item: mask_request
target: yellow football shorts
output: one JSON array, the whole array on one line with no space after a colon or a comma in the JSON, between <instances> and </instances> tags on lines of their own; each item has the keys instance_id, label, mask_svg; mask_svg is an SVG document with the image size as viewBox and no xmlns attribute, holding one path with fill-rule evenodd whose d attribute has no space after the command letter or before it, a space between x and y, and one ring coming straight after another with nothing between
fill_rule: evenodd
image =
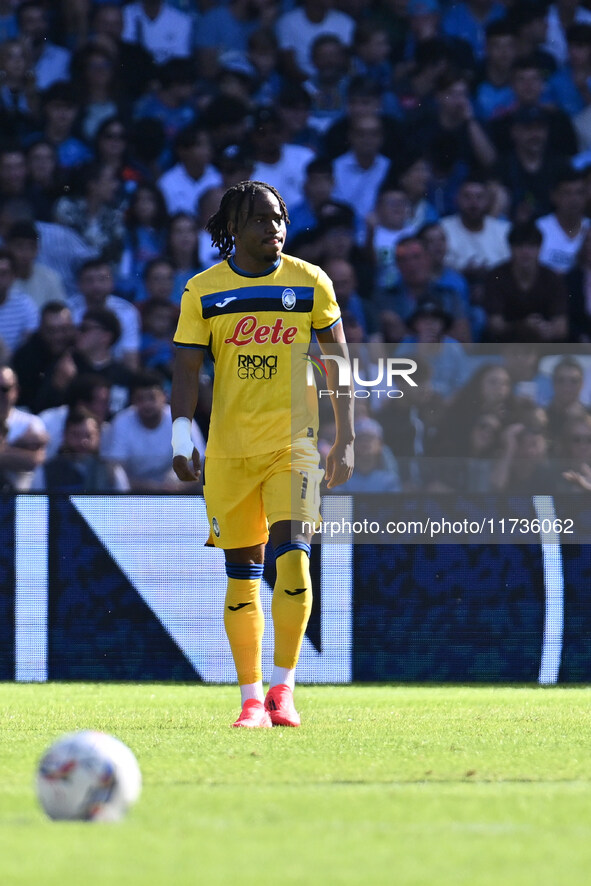
<instances>
[{"instance_id":1,"label":"yellow football shorts","mask_svg":"<svg viewBox=\"0 0 591 886\"><path fill-rule=\"evenodd\" d=\"M247 547L267 542L269 535L268 527L281 520L308 521L316 524L320 518L320 495L319 488L324 472L319 466L319 454L314 440L304 438L283 449L258 456L243 458L206 458L204 468L204 494L210 527L208 543L224 549Z\"/></svg>"}]
</instances>

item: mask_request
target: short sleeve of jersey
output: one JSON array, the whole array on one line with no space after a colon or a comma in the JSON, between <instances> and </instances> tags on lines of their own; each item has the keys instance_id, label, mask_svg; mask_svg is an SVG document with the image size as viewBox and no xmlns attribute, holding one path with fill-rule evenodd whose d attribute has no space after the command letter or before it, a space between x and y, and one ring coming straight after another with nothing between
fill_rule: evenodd
<instances>
[{"instance_id":1,"label":"short sleeve of jersey","mask_svg":"<svg viewBox=\"0 0 591 886\"><path fill-rule=\"evenodd\" d=\"M176 345L191 347L208 347L210 340L210 326L208 321L203 318L202 314L200 293L193 277L188 282L182 297L180 314L174 339Z\"/></svg>"},{"instance_id":2,"label":"short sleeve of jersey","mask_svg":"<svg viewBox=\"0 0 591 886\"><path fill-rule=\"evenodd\" d=\"M320 331L329 328L339 321L341 314L336 298L331 280L325 272L319 269L318 276L314 291L314 302L312 312L312 327L316 330Z\"/></svg>"}]
</instances>

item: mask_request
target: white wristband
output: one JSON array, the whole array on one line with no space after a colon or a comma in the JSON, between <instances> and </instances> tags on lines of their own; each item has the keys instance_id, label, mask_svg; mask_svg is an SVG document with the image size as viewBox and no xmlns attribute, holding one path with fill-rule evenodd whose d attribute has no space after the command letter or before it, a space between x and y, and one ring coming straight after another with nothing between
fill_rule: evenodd
<instances>
[{"instance_id":1,"label":"white wristband","mask_svg":"<svg viewBox=\"0 0 591 886\"><path fill-rule=\"evenodd\" d=\"M172 428L172 441L173 457L180 455L186 457L189 461L192 457L194 445L191 436L192 423L189 418L183 417L179 417L173 421Z\"/></svg>"}]
</instances>

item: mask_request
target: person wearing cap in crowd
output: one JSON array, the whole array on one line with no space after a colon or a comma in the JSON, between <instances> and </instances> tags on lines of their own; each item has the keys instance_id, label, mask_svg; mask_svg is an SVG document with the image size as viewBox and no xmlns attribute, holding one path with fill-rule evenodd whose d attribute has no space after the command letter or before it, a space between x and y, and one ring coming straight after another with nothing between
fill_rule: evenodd
<instances>
[{"instance_id":1,"label":"person wearing cap in crowd","mask_svg":"<svg viewBox=\"0 0 591 886\"><path fill-rule=\"evenodd\" d=\"M220 173L212 164L212 148L209 133L203 124L193 124L179 132L174 141L174 147L178 162L158 179L157 184L163 195L170 215L181 211L195 213L199 198L207 189L221 184L222 180Z\"/></svg>"},{"instance_id":2,"label":"person wearing cap in crowd","mask_svg":"<svg viewBox=\"0 0 591 886\"><path fill-rule=\"evenodd\" d=\"M314 152L306 147L286 142L281 115L277 109L270 107L262 107L255 112L250 133L250 141L253 149L254 165L251 179L269 183L281 193L289 211L302 199L305 170L308 164L314 157Z\"/></svg>"},{"instance_id":3,"label":"person wearing cap in crowd","mask_svg":"<svg viewBox=\"0 0 591 886\"><path fill-rule=\"evenodd\" d=\"M414 311L407 320L409 334L405 335L396 351L397 356L415 356L419 353L431 367L431 384L433 390L444 397L448 397L464 384L470 375L469 360L460 342L448 333L453 325L453 318L440 301L428 298L418 302Z\"/></svg>"},{"instance_id":4,"label":"person wearing cap in crowd","mask_svg":"<svg viewBox=\"0 0 591 886\"><path fill-rule=\"evenodd\" d=\"M549 129L548 114L544 108L537 106L522 107L513 115L511 128L512 148L501 156L497 168L498 181L505 187L509 203L509 215L514 222L525 222L551 212L552 208L549 193L549 183L552 182L560 166L568 158L553 151L549 145Z\"/></svg>"},{"instance_id":5,"label":"person wearing cap in crowd","mask_svg":"<svg viewBox=\"0 0 591 886\"><path fill-rule=\"evenodd\" d=\"M567 294L563 279L554 271L540 263L540 254L543 238L541 232L534 222L513 225L507 237L511 252L510 259L488 272L484 284L484 306L488 316L488 339L493 341L536 342L564 341L567 337L568 323Z\"/></svg>"},{"instance_id":6,"label":"person wearing cap in crowd","mask_svg":"<svg viewBox=\"0 0 591 886\"><path fill-rule=\"evenodd\" d=\"M135 372L114 356L114 348L121 335L121 325L116 314L110 309L103 307L96 307L85 311L78 326L72 358L79 374L98 373L105 378L110 385L109 413L112 415L128 405Z\"/></svg>"}]
</instances>

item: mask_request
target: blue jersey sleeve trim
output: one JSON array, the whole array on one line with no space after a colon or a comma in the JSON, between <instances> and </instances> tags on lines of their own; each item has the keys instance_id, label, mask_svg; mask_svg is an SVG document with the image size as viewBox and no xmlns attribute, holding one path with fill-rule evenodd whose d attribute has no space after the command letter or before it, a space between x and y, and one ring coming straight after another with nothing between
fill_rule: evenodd
<instances>
[{"instance_id":1,"label":"blue jersey sleeve trim","mask_svg":"<svg viewBox=\"0 0 591 886\"><path fill-rule=\"evenodd\" d=\"M201 344L178 342L174 341L173 343L175 347L189 349L195 349L208 350L210 344Z\"/></svg>"},{"instance_id":2,"label":"blue jersey sleeve trim","mask_svg":"<svg viewBox=\"0 0 591 886\"><path fill-rule=\"evenodd\" d=\"M323 331L328 330L334 327L339 323L340 323L342 318L340 316L339 318L329 325L325 327L313 327L314 331L318 332L318 331L322 332Z\"/></svg>"}]
</instances>

